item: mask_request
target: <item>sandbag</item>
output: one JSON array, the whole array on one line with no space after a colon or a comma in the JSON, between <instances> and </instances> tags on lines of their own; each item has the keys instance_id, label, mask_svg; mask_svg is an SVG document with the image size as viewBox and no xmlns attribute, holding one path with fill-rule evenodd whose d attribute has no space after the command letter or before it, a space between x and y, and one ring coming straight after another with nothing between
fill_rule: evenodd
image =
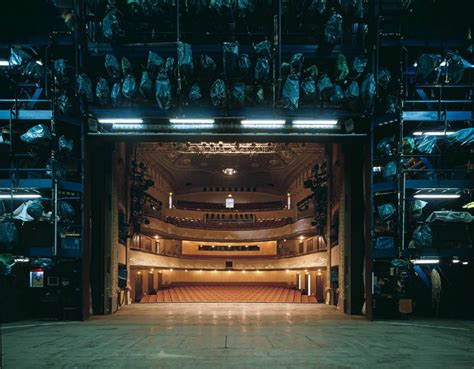
<instances>
[{"instance_id":1,"label":"sandbag","mask_svg":"<svg viewBox=\"0 0 474 369\"><path fill-rule=\"evenodd\" d=\"M418 227L414 230L412 239L413 239L414 246L417 248L430 248L432 245L432 235L431 228L427 225L423 225Z\"/></svg>"},{"instance_id":2,"label":"sandbag","mask_svg":"<svg viewBox=\"0 0 474 369\"><path fill-rule=\"evenodd\" d=\"M148 55L147 64L147 70L151 79L155 79L165 63L165 60L162 58L156 53L152 51L149 51Z\"/></svg>"},{"instance_id":3,"label":"sandbag","mask_svg":"<svg viewBox=\"0 0 474 369\"><path fill-rule=\"evenodd\" d=\"M348 67L346 58L343 54L339 54L336 60L335 69L335 81L339 82L342 81L348 76L349 72L349 67Z\"/></svg>"},{"instance_id":4,"label":"sandbag","mask_svg":"<svg viewBox=\"0 0 474 369\"><path fill-rule=\"evenodd\" d=\"M123 36L123 31L119 17L119 12L115 9L111 9L105 16L102 21L102 33L104 38L111 41L116 40Z\"/></svg>"},{"instance_id":5,"label":"sandbag","mask_svg":"<svg viewBox=\"0 0 474 369\"><path fill-rule=\"evenodd\" d=\"M119 79L121 76L121 70L119 62L116 56L112 54L106 54L105 59L105 63L104 61L106 71L109 76L110 77L114 79Z\"/></svg>"},{"instance_id":6,"label":"sandbag","mask_svg":"<svg viewBox=\"0 0 474 369\"><path fill-rule=\"evenodd\" d=\"M124 80L122 86L122 93L125 99L127 100L131 100L134 98L137 91L137 85L135 77L132 75L127 75Z\"/></svg>"},{"instance_id":7,"label":"sandbag","mask_svg":"<svg viewBox=\"0 0 474 369\"><path fill-rule=\"evenodd\" d=\"M230 92L231 103L233 107L241 107L244 105L245 101L245 85L242 83L236 83L232 88Z\"/></svg>"},{"instance_id":8,"label":"sandbag","mask_svg":"<svg viewBox=\"0 0 474 369\"><path fill-rule=\"evenodd\" d=\"M396 208L394 204L390 203L386 203L377 207L378 215L379 218L383 221L387 221L393 218L396 213Z\"/></svg>"},{"instance_id":9,"label":"sandbag","mask_svg":"<svg viewBox=\"0 0 474 369\"><path fill-rule=\"evenodd\" d=\"M167 110L171 108L172 94L170 79L164 74L160 74L156 80L155 91L155 96L158 106L162 110Z\"/></svg>"},{"instance_id":10,"label":"sandbag","mask_svg":"<svg viewBox=\"0 0 474 369\"><path fill-rule=\"evenodd\" d=\"M304 74L307 75L315 80L317 79L318 73L318 69L317 65L314 64L304 70Z\"/></svg>"},{"instance_id":11,"label":"sandbag","mask_svg":"<svg viewBox=\"0 0 474 369\"><path fill-rule=\"evenodd\" d=\"M348 105L352 110L357 109L360 101L360 91L359 84L355 81L351 81L346 90L344 93L344 96Z\"/></svg>"},{"instance_id":12,"label":"sandbag","mask_svg":"<svg viewBox=\"0 0 474 369\"><path fill-rule=\"evenodd\" d=\"M267 57L259 57L257 60L255 67L255 80L257 81L261 81L265 80L269 78L270 70L270 66L269 61Z\"/></svg>"},{"instance_id":13,"label":"sandbag","mask_svg":"<svg viewBox=\"0 0 474 369\"><path fill-rule=\"evenodd\" d=\"M18 244L19 239L19 235L16 227L14 223L10 222L0 223L0 251L8 251L14 249Z\"/></svg>"},{"instance_id":14,"label":"sandbag","mask_svg":"<svg viewBox=\"0 0 474 369\"><path fill-rule=\"evenodd\" d=\"M226 102L226 90L224 81L220 79L217 79L212 85L210 91L210 95L213 106L218 107L224 107Z\"/></svg>"},{"instance_id":15,"label":"sandbag","mask_svg":"<svg viewBox=\"0 0 474 369\"><path fill-rule=\"evenodd\" d=\"M153 82L149 75L149 71L143 71L142 74L139 89L140 95L147 99L151 99L153 96Z\"/></svg>"},{"instance_id":16,"label":"sandbag","mask_svg":"<svg viewBox=\"0 0 474 369\"><path fill-rule=\"evenodd\" d=\"M62 134L59 138L58 143L58 147L60 152L63 153L67 153L72 152L74 147L74 143L73 139L69 139L63 135Z\"/></svg>"},{"instance_id":17,"label":"sandbag","mask_svg":"<svg viewBox=\"0 0 474 369\"><path fill-rule=\"evenodd\" d=\"M330 79L327 75L328 74L322 74L320 78L317 83L317 89L320 99L324 100L328 100L332 93L333 89L333 85Z\"/></svg>"},{"instance_id":18,"label":"sandbag","mask_svg":"<svg viewBox=\"0 0 474 369\"><path fill-rule=\"evenodd\" d=\"M231 77L236 75L238 71L239 55L239 42L223 42L223 61L224 75L227 77Z\"/></svg>"},{"instance_id":19,"label":"sandbag","mask_svg":"<svg viewBox=\"0 0 474 369\"><path fill-rule=\"evenodd\" d=\"M46 125L42 124L37 125L31 128L25 133L20 136L21 141L26 143L29 144L35 144L42 143L47 141L51 141L52 137L49 129Z\"/></svg>"},{"instance_id":20,"label":"sandbag","mask_svg":"<svg viewBox=\"0 0 474 369\"><path fill-rule=\"evenodd\" d=\"M133 73L133 67L129 59L125 57L122 57L121 60L121 65L122 73L124 76L129 75Z\"/></svg>"},{"instance_id":21,"label":"sandbag","mask_svg":"<svg viewBox=\"0 0 474 369\"><path fill-rule=\"evenodd\" d=\"M356 78L357 78L362 74L364 73L368 62L368 58L361 56L356 56L353 60L352 64L351 69Z\"/></svg>"},{"instance_id":22,"label":"sandbag","mask_svg":"<svg viewBox=\"0 0 474 369\"><path fill-rule=\"evenodd\" d=\"M190 44L177 41L177 45L178 61L178 65L180 68L182 73L186 75L190 75L193 71L193 64L192 49Z\"/></svg>"},{"instance_id":23,"label":"sandbag","mask_svg":"<svg viewBox=\"0 0 474 369\"><path fill-rule=\"evenodd\" d=\"M58 200L58 213L59 217L63 220L74 220L74 218L76 214L74 207L68 202L64 200L60 200L59 202Z\"/></svg>"},{"instance_id":24,"label":"sandbag","mask_svg":"<svg viewBox=\"0 0 474 369\"><path fill-rule=\"evenodd\" d=\"M376 85L374 76L372 73L368 73L362 82L360 90L362 103L367 110L371 110L374 105L376 89Z\"/></svg>"},{"instance_id":25,"label":"sandbag","mask_svg":"<svg viewBox=\"0 0 474 369\"><path fill-rule=\"evenodd\" d=\"M252 63L250 58L248 54L241 54L239 57L239 67L240 73L244 78L250 76L252 69Z\"/></svg>"},{"instance_id":26,"label":"sandbag","mask_svg":"<svg viewBox=\"0 0 474 369\"><path fill-rule=\"evenodd\" d=\"M255 95L256 102L257 104L261 104L264 103L265 99L265 94L262 86L260 85L259 85L256 90Z\"/></svg>"},{"instance_id":27,"label":"sandbag","mask_svg":"<svg viewBox=\"0 0 474 369\"><path fill-rule=\"evenodd\" d=\"M76 77L76 89L78 94L84 96L90 104L93 101L92 83L88 76L84 73L82 73Z\"/></svg>"},{"instance_id":28,"label":"sandbag","mask_svg":"<svg viewBox=\"0 0 474 369\"><path fill-rule=\"evenodd\" d=\"M337 84L335 84L332 91L330 98L330 102L336 104L340 104L343 102L344 98L344 93L341 86Z\"/></svg>"},{"instance_id":29,"label":"sandbag","mask_svg":"<svg viewBox=\"0 0 474 369\"><path fill-rule=\"evenodd\" d=\"M298 110L300 95L299 90L299 80L297 74L291 74L286 80L283 87L282 93L283 107L290 110Z\"/></svg>"},{"instance_id":30,"label":"sandbag","mask_svg":"<svg viewBox=\"0 0 474 369\"><path fill-rule=\"evenodd\" d=\"M301 88L302 94L304 99L309 100L313 100L316 96L316 83L312 76L305 78L301 84Z\"/></svg>"},{"instance_id":31,"label":"sandbag","mask_svg":"<svg viewBox=\"0 0 474 369\"><path fill-rule=\"evenodd\" d=\"M324 41L328 44L335 45L341 42L342 38L343 31L342 27L343 23L343 19L341 15L334 12L329 18L324 27Z\"/></svg>"},{"instance_id":32,"label":"sandbag","mask_svg":"<svg viewBox=\"0 0 474 369\"><path fill-rule=\"evenodd\" d=\"M215 61L209 56L205 54L202 54L201 57L201 66L203 70L210 74L211 73L213 73L216 69L217 67Z\"/></svg>"},{"instance_id":33,"label":"sandbag","mask_svg":"<svg viewBox=\"0 0 474 369\"><path fill-rule=\"evenodd\" d=\"M188 98L190 103L195 104L199 103L199 102L202 98L202 92L200 86L197 84L195 84L191 87Z\"/></svg>"},{"instance_id":34,"label":"sandbag","mask_svg":"<svg viewBox=\"0 0 474 369\"><path fill-rule=\"evenodd\" d=\"M437 54L422 54L418 59L416 65L416 75L417 79L426 82L434 82L438 80L440 76L441 72L440 66L442 59L441 55Z\"/></svg>"},{"instance_id":35,"label":"sandbag","mask_svg":"<svg viewBox=\"0 0 474 369\"><path fill-rule=\"evenodd\" d=\"M97 101L99 105L104 106L108 104L109 102L110 91L107 80L103 78L99 78L99 79L96 86L96 93L95 93Z\"/></svg>"},{"instance_id":36,"label":"sandbag","mask_svg":"<svg viewBox=\"0 0 474 369\"><path fill-rule=\"evenodd\" d=\"M303 66L304 62L304 56L302 53L298 53L293 55L290 61L291 73L299 75Z\"/></svg>"},{"instance_id":37,"label":"sandbag","mask_svg":"<svg viewBox=\"0 0 474 369\"><path fill-rule=\"evenodd\" d=\"M34 200L36 201L28 201L26 209L27 214L33 218L35 220L39 220L42 216L44 211L44 207L42 205L40 201Z\"/></svg>"},{"instance_id":38,"label":"sandbag","mask_svg":"<svg viewBox=\"0 0 474 369\"><path fill-rule=\"evenodd\" d=\"M111 101L113 106L118 106L122 104L123 102L122 88L122 84L120 82L116 82L113 86L111 92Z\"/></svg>"},{"instance_id":39,"label":"sandbag","mask_svg":"<svg viewBox=\"0 0 474 369\"><path fill-rule=\"evenodd\" d=\"M172 57L168 57L166 60L164 68L164 73L165 73L169 76L171 76L173 72L174 68L175 59Z\"/></svg>"},{"instance_id":40,"label":"sandbag","mask_svg":"<svg viewBox=\"0 0 474 369\"><path fill-rule=\"evenodd\" d=\"M416 220L417 219L423 216L423 208L429 203L427 202L422 200L416 199L414 200L413 200L410 207L410 211L412 218Z\"/></svg>"}]
</instances>

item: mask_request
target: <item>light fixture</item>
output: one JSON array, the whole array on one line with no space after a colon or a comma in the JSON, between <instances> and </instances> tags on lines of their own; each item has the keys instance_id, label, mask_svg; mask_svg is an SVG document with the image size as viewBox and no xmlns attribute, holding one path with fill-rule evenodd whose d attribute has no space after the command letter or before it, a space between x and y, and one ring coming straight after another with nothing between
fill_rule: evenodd
<instances>
[{"instance_id":1,"label":"light fixture","mask_svg":"<svg viewBox=\"0 0 474 369\"><path fill-rule=\"evenodd\" d=\"M173 118L175 119L170 119L169 121L172 126L172 128L181 129L194 129L213 128L214 126L214 119L187 118L183 119L179 118Z\"/></svg>"},{"instance_id":2,"label":"light fixture","mask_svg":"<svg viewBox=\"0 0 474 369\"><path fill-rule=\"evenodd\" d=\"M288 269L286 269L287 274L290 270Z\"/></svg>"},{"instance_id":3,"label":"light fixture","mask_svg":"<svg viewBox=\"0 0 474 369\"><path fill-rule=\"evenodd\" d=\"M247 271L243 270L241 271L244 273Z\"/></svg>"},{"instance_id":4,"label":"light fixture","mask_svg":"<svg viewBox=\"0 0 474 369\"><path fill-rule=\"evenodd\" d=\"M437 193L418 193L414 195L414 198L421 199L455 199L460 198L460 194Z\"/></svg>"},{"instance_id":5,"label":"light fixture","mask_svg":"<svg viewBox=\"0 0 474 369\"><path fill-rule=\"evenodd\" d=\"M457 264L461 261L458 259L453 259L452 262L453 264Z\"/></svg>"},{"instance_id":6,"label":"light fixture","mask_svg":"<svg viewBox=\"0 0 474 369\"><path fill-rule=\"evenodd\" d=\"M35 193L15 193L13 194L0 194L0 199L35 199L43 197L39 194Z\"/></svg>"},{"instance_id":7,"label":"light fixture","mask_svg":"<svg viewBox=\"0 0 474 369\"><path fill-rule=\"evenodd\" d=\"M10 65L8 60L0 60L0 67L8 67Z\"/></svg>"},{"instance_id":8,"label":"light fixture","mask_svg":"<svg viewBox=\"0 0 474 369\"><path fill-rule=\"evenodd\" d=\"M188 272L187 268L186 270L185 268L185 272Z\"/></svg>"},{"instance_id":9,"label":"light fixture","mask_svg":"<svg viewBox=\"0 0 474 369\"><path fill-rule=\"evenodd\" d=\"M469 262L466 261L462 262L462 265L468 265L468 263Z\"/></svg>"},{"instance_id":10,"label":"light fixture","mask_svg":"<svg viewBox=\"0 0 474 369\"><path fill-rule=\"evenodd\" d=\"M98 122L102 124L141 124L143 123L143 119L139 118L105 118L101 119L98 119Z\"/></svg>"},{"instance_id":11,"label":"light fixture","mask_svg":"<svg viewBox=\"0 0 474 369\"><path fill-rule=\"evenodd\" d=\"M337 128L338 124L338 120L322 120L308 119L306 120L293 120L292 125L296 128L300 128L321 129L332 129Z\"/></svg>"},{"instance_id":12,"label":"light fixture","mask_svg":"<svg viewBox=\"0 0 474 369\"><path fill-rule=\"evenodd\" d=\"M425 132L419 131L413 132L414 137L415 136L446 136L451 135L455 133L454 131L423 131Z\"/></svg>"},{"instance_id":13,"label":"light fixture","mask_svg":"<svg viewBox=\"0 0 474 369\"><path fill-rule=\"evenodd\" d=\"M439 263L439 259L414 259L410 260L413 264L437 264Z\"/></svg>"},{"instance_id":14,"label":"light fixture","mask_svg":"<svg viewBox=\"0 0 474 369\"><path fill-rule=\"evenodd\" d=\"M232 176L234 175L238 172L233 168L226 168L222 170L225 175Z\"/></svg>"},{"instance_id":15,"label":"light fixture","mask_svg":"<svg viewBox=\"0 0 474 369\"><path fill-rule=\"evenodd\" d=\"M139 271L138 270L137 275L141 275L142 273L143 272Z\"/></svg>"},{"instance_id":16,"label":"light fixture","mask_svg":"<svg viewBox=\"0 0 474 369\"><path fill-rule=\"evenodd\" d=\"M171 272L174 270L172 268L168 270Z\"/></svg>"},{"instance_id":17,"label":"light fixture","mask_svg":"<svg viewBox=\"0 0 474 369\"><path fill-rule=\"evenodd\" d=\"M43 66L43 62L41 60L37 60L36 62L35 60L36 64L37 64L41 66Z\"/></svg>"},{"instance_id":18,"label":"light fixture","mask_svg":"<svg viewBox=\"0 0 474 369\"><path fill-rule=\"evenodd\" d=\"M464 209L470 209L474 208L474 201L472 202L470 202L464 205L463 206Z\"/></svg>"},{"instance_id":19,"label":"light fixture","mask_svg":"<svg viewBox=\"0 0 474 369\"><path fill-rule=\"evenodd\" d=\"M301 241L304 240L304 236L299 236L299 238Z\"/></svg>"},{"instance_id":20,"label":"light fixture","mask_svg":"<svg viewBox=\"0 0 474 369\"><path fill-rule=\"evenodd\" d=\"M285 125L286 121L285 120L273 119L247 119L241 121L241 125L244 127L249 128L281 128Z\"/></svg>"}]
</instances>

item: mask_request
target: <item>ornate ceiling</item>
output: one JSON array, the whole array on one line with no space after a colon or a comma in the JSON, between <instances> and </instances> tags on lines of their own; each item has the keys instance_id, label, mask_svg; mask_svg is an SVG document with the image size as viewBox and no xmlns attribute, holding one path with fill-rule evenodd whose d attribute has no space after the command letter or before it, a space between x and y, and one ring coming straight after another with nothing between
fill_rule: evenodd
<instances>
[{"instance_id":1,"label":"ornate ceiling","mask_svg":"<svg viewBox=\"0 0 474 369\"><path fill-rule=\"evenodd\" d=\"M161 172L170 183L176 192L184 192L194 187L225 186L256 187L260 190L280 193L286 191L288 185L295 176L312 163L322 160L324 153L324 145L314 143L239 143L217 142L185 143L170 142L172 143L142 143L137 146L138 157L154 170ZM235 169L237 173L231 176L225 175L222 171L227 168Z\"/></svg>"}]
</instances>

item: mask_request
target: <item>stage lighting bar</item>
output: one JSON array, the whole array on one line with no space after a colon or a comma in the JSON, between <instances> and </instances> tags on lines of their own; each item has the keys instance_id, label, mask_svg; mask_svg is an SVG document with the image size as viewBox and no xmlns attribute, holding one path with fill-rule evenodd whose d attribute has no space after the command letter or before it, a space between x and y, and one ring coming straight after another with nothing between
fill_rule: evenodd
<instances>
[{"instance_id":1,"label":"stage lighting bar","mask_svg":"<svg viewBox=\"0 0 474 369\"><path fill-rule=\"evenodd\" d=\"M285 120L277 119L247 119L241 121L241 125L246 128L260 128L267 129L280 128L284 127L284 126L286 122Z\"/></svg>"},{"instance_id":2,"label":"stage lighting bar","mask_svg":"<svg viewBox=\"0 0 474 369\"><path fill-rule=\"evenodd\" d=\"M439 259L413 259L411 260L410 261L414 264L439 264Z\"/></svg>"},{"instance_id":3,"label":"stage lighting bar","mask_svg":"<svg viewBox=\"0 0 474 369\"><path fill-rule=\"evenodd\" d=\"M171 124L172 128L179 129L209 129L214 127L215 119L191 118L175 118L169 120L170 124Z\"/></svg>"},{"instance_id":4,"label":"stage lighting bar","mask_svg":"<svg viewBox=\"0 0 474 369\"><path fill-rule=\"evenodd\" d=\"M460 198L461 195L459 194L445 194L437 193L439 194L433 193L419 193L414 195L414 198L421 199L455 199Z\"/></svg>"},{"instance_id":5,"label":"stage lighting bar","mask_svg":"<svg viewBox=\"0 0 474 369\"><path fill-rule=\"evenodd\" d=\"M35 199L43 197L39 194L35 193L25 193L23 194L19 193L15 193L13 194L0 194L0 199L9 199L7 200L16 199Z\"/></svg>"},{"instance_id":6,"label":"stage lighting bar","mask_svg":"<svg viewBox=\"0 0 474 369\"><path fill-rule=\"evenodd\" d=\"M306 120L293 120L292 124L295 128L314 129L333 129L338 127L338 121L336 120L319 120L310 119Z\"/></svg>"},{"instance_id":7,"label":"stage lighting bar","mask_svg":"<svg viewBox=\"0 0 474 369\"><path fill-rule=\"evenodd\" d=\"M425 132L417 131L412 133L415 136L447 136L451 135L455 133L454 131L427 131Z\"/></svg>"},{"instance_id":8,"label":"stage lighting bar","mask_svg":"<svg viewBox=\"0 0 474 369\"><path fill-rule=\"evenodd\" d=\"M102 124L143 124L143 119L139 118L107 118L105 119L98 119L98 122Z\"/></svg>"}]
</instances>

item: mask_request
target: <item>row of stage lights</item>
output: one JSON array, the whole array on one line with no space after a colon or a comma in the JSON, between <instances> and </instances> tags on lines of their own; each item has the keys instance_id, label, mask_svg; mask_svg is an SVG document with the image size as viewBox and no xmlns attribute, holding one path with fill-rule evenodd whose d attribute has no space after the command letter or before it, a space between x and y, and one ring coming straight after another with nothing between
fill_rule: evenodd
<instances>
[{"instance_id":1,"label":"row of stage lights","mask_svg":"<svg viewBox=\"0 0 474 369\"><path fill-rule=\"evenodd\" d=\"M168 119L172 129L211 129L215 127L215 119L187 118ZM98 122L102 124L112 124L112 129L146 129L147 127L144 123L143 119L139 118L109 118L107 119L98 119ZM302 119L298 119L296 120L292 120L292 127L304 129L335 129L339 128L338 120ZM285 127L286 123L286 119L245 119L240 121L241 127L246 128L269 129L279 129Z\"/></svg>"},{"instance_id":2,"label":"row of stage lights","mask_svg":"<svg viewBox=\"0 0 474 369\"><path fill-rule=\"evenodd\" d=\"M216 269L212 270L205 270L199 269L201 270L192 270L192 271L201 273L204 272L211 272L216 273L220 271L223 272L243 272L241 273L254 272L259 273L262 271L258 270L228 270L220 270ZM175 270L171 268L169 269L165 269L161 270L161 272L165 271L172 272ZM321 275L321 269L319 269L316 271L318 275ZM150 274L154 272L155 271L152 267L149 271ZM304 271L305 275L310 273L306 268ZM290 269L286 269L286 273L290 273L291 271ZM143 274L141 273L143 272L139 271L137 273L138 275ZM188 273L188 269L184 269L184 272ZM300 275L300 271L296 271L297 276L299 273ZM273 271L275 270L271 270L269 271Z\"/></svg>"}]
</instances>

